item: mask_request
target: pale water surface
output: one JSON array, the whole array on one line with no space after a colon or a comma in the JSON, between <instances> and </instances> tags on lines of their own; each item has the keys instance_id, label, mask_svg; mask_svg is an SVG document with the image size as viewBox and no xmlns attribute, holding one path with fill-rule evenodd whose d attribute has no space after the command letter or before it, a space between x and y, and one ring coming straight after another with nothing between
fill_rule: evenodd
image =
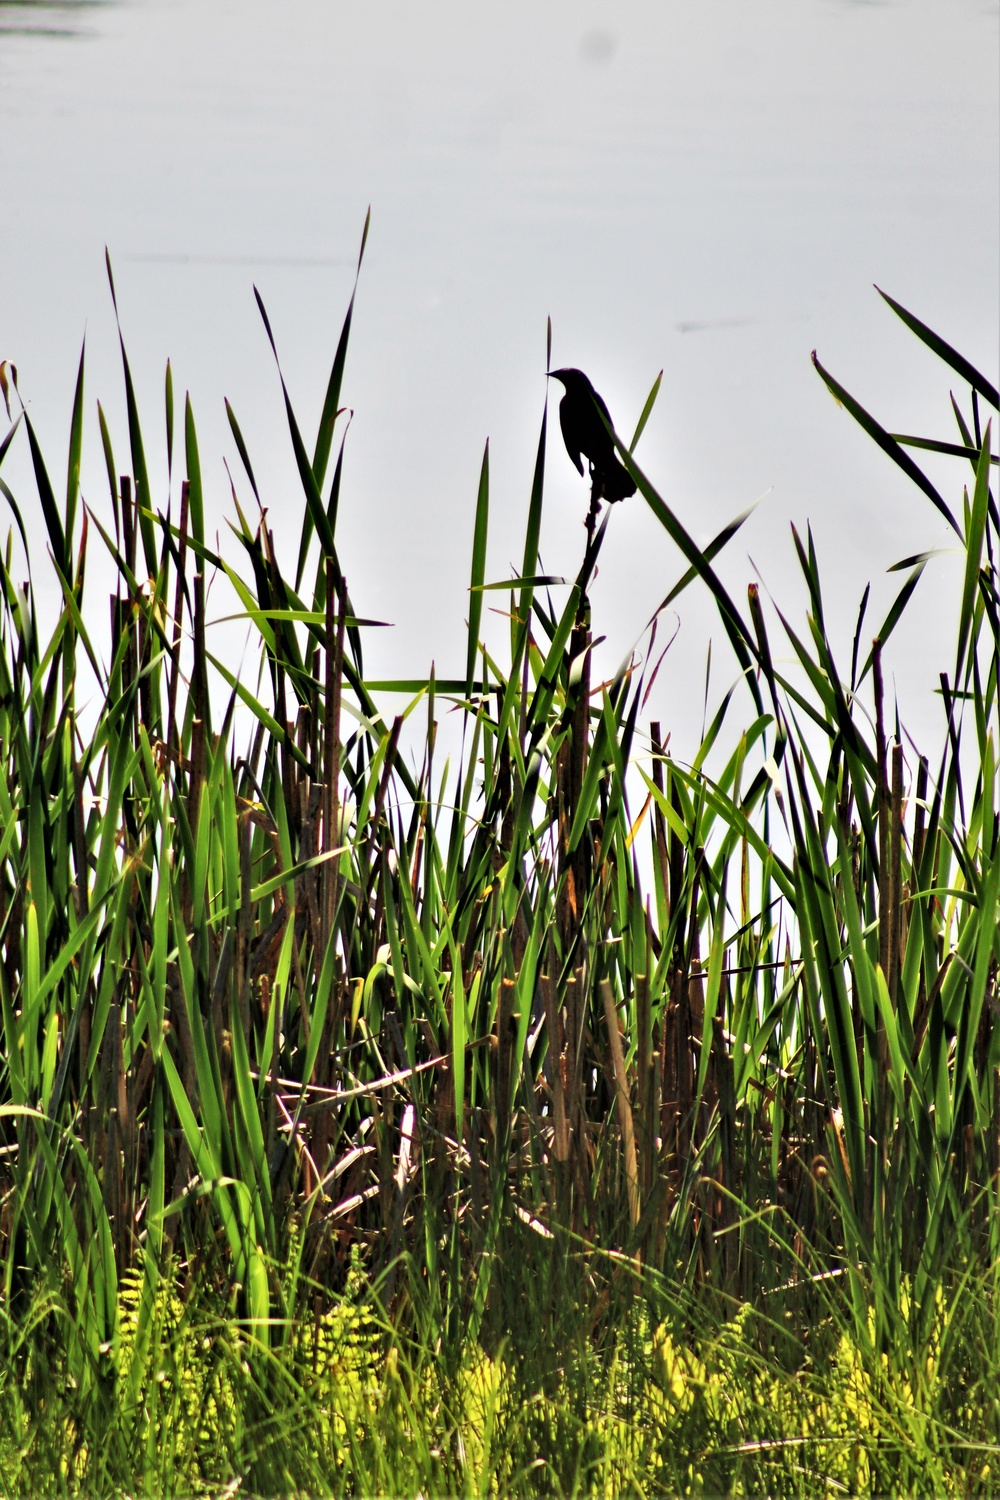
<instances>
[{"instance_id":1,"label":"pale water surface","mask_svg":"<svg viewBox=\"0 0 1000 1500\"><path fill-rule=\"evenodd\" d=\"M553 317L553 362L584 366L607 399L620 431L630 432L659 368L664 389L636 456L701 541L763 495L720 570L738 597L756 576L794 617L802 610L788 523L813 527L846 669L857 604L871 577L873 632L900 580L884 571L902 556L950 543L937 514L832 402L808 363L811 348L890 428L952 436L947 374L879 301L876 281L996 378L998 312L998 7L994 0L616 0L354 0L124 0L124 4L0 5L0 356L14 361L55 478L61 479L79 344L87 328L88 406L84 493L108 514L94 398L110 411L122 466L127 452L122 386L102 251L109 245L160 504L167 495L162 397L165 358L194 401L211 512L220 527L230 505L224 453L245 503L251 498L224 421L224 394L237 410L277 533L296 536L301 502L272 359L250 289L256 282L267 304L294 402L311 438L350 289L365 210L373 208L344 395L356 412L348 443L338 542L359 609L397 624L369 642L369 662L377 676L460 671L474 500L484 440L492 440L492 577L517 566L545 388L545 325ZM616 511L594 599L608 665L629 647L684 565L638 498ZM680 602L681 627L650 705L689 750L700 730L706 641L714 635L713 703L736 673L716 617L694 589ZM905 718L918 733L937 716L929 691L953 657L952 620L941 613L957 563L944 557L927 570L912 618L890 653ZM552 426L542 560L549 572L573 572L582 547L586 493ZM2 471L28 510L38 511L21 443ZM947 463L932 470L957 505L965 471ZM238 654L242 634L223 627L214 646Z\"/></svg>"}]
</instances>

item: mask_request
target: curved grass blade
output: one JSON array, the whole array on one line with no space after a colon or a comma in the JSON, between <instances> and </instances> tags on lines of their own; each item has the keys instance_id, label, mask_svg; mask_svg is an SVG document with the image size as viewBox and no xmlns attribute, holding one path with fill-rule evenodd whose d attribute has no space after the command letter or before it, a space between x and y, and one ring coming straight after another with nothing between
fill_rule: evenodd
<instances>
[{"instance_id":1,"label":"curved grass blade","mask_svg":"<svg viewBox=\"0 0 1000 1500\"><path fill-rule=\"evenodd\" d=\"M224 403L231 430L242 462L250 482L252 490L257 501L261 505L260 497L247 448L234 412L227 397Z\"/></svg>"},{"instance_id":2,"label":"curved grass blade","mask_svg":"<svg viewBox=\"0 0 1000 1500\"><path fill-rule=\"evenodd\" d=\"M0 479L0 491L6 499L12 510L19 531L26 556L29 556L27 535L19 507L12 492L6 482Z\"/></svg>"},{"instance_id":3,"label":"curved grass blade","mask_svg":"<svg viewBox=\"0 0 1000 1500\"><path fill-rule=\"evenodd\" d=\"M5 437L0 444L0 464L2 464L4 458L13 440L14 435L21 420L21 414L19 414L8 431Z\"/></svg>"},{"instance_id":4,"label":"curved grass blade","mask_svg":"<svg viewBox=\"0 0 1000 1500\"><path fill-rule=\"evenodd\" d=\"M274 608L256 609L252 608L221 616L206 623L214 625L249 619L256 623L265 620L304 624L319 627L324 626L326 619L325 612L305 609L285 608ZM391 628L391 622L357 617L349 615L344 618L347 629L368 628Z\"/></svg>"},{"instance_id":5,"label":"curved grass blade","mask_svg":"<svg viewBox=\"0 0 1000 1500\"><path fill-rule=\"evenodd\" d=\"M706 561L711 562L719 554L754 511L758 502L755 503L727 524L706 547L703 554ZM651 621L662 611L670 605L699 574L697 569L692 565L684 574L651 617Z\"/></svg>"},{"instance_id":6,"label":"curved grass blade","mask_svg":"<svg viewBox=\"0 0 1000 1500\"><path fill-rule=\"evenodd\" d=\"M946 502L931 482L894 439L822 366L814 349L811 356L812 363L838 403L844 406L868 434L927 496L956 532L961 536L961 530Z\"/></svg>"},{"instance_id":7,"label":"curved grass blade","mask_svg":"<svg viewBox=\"0 0 1000 1500\"><path fill-rule=\"evenodd\" d=\"M865 588L859 609L857 622L852 649L851 686L852 692L856 689L858 681L857 674L857 669L862 627L866 612L871 590L870 581Z\"/></svg>"},{"instance_id":8,"label":"curved grass blade","mask_svg":"<svg viewBox=\"0 0 1000 1500\"><path fill-rule=\"evenodd\" d=\"M996 387L990 382L968 361L938 335L875 284L879 294L910 329L974 389L995 408L1000 409L1000 396Z\"/></svg>"},{"instance_id":9,"label":"curved grass blade","mask_svg":"<svg viewBox=\"0 0 1000 1500\"><path fill-rule=\"evenodd\" d=\"M914 568L896 597L876 637L880 646L885 644L899 620L924 571L927 560L923 560ZM867 658L858 683L862 682L872 668L874 657L874 645ZM858 630L862 622L859 617Z\"/></svg>"},{"instance_id":10,"label":"curved grass blade","mask_svg":"<svg viewBox=\"0 0 1000 1500\"><path fill-rule=\"evenodd\" d=\"M687 531L635 462L616 435L612 434L622 461L653 513L709 589L717 604L725 629L744 674L759 713L764 713L763 703L753 669L753 658L757 653L756 643L727 591L713 568L705 552L697 546Z\"/></svg>"},{"instance_id":11,"label":"curved grass blade","mask_svg":"<svg viewBox=\"0 0 1000 1500\"><path fill-rule=\"evenodd\" d=\"M0 391L2 395L8 420L11 418L10 391L14 390L20 401L20 395L17 385L17 367L8 360L0 360ZM24 407L21 401L22 412Z\"/></svg>"},{"instance_id":12,"label":"curved grass blade","mask_svg":"<svg viewBox=\"0 0 1000 1500\"><path fill-rule=\"evenodd\" d=\"M63 578L68 579L70 575L66 539L41 451L29 417L24 413L36 483L54 560Z\"/></svg>"},{"instance_id":13,"label":"curved grass blade","mask_svg":"<svg viewBox=\"0 0 1000 1500\"><path fill-rule=\"evenodd\" d=\"M344 454L347 434L350 424L350 414L342 436L327 506L327 513L331 530L335 536L339 504Z\"/></svg>"},{"instance_id":14,"label":"curved grass blade","mask_svg":"<svg viewBox=\"0 0 1000 1500\"><path fill-rule=\"evenodd\" d=\"M942 440L926 439L911 435L893 433L889 436L896 442L902 445L940 453L944 455L969 459L976 465L979 457L979 450L976 446L954 444ZM1000 456L991 456L991 463L1000 465Z\"/></svg>"},{"instance_id":15,"label":"curved grass blade","mask_svg":"<svg viewBox=\"0 0 1000 1500\"><path fill-rule=\"evenodd\" d=\"M99 400L97 406L99 423L115 526L115 537L119 547L121 542L121 532L117 473L110 433L104 411Z\"/></svg>"}]
</instances>

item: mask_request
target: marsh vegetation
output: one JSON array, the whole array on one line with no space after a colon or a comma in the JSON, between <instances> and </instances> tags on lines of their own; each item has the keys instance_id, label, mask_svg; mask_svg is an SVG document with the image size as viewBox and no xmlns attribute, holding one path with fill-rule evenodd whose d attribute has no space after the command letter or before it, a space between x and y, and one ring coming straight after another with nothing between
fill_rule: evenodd
<instances>
[{"instance_id":1,"label":"marsh vegetation","mask_svg":"<svg viewBox=\"0 0 1000 1500\"><path fill-rule=\"evenodd\" d=\"M284 567L236 412L231 560L208 544L195 413L165 382L171 501L151 479L124 341L127 436L100 420L109 497L80 496L84 358L72 410L66 492L58 495L10 365L2 366L12 442L28 443L38 499L0 487L15 524L0 567L0 1274L0 1473L5 1491L87 1492L700 1493L993 1492L1000 1462L1000 1019L997 508L990 485L992 384L902 308L891 304L955 383L953 442L890 435L816 362L832 393L947 520L965 564L939 696L942 744L925 753L905 741L881 660L928 558L909 558L885 621L859 613L850 661L835 659L812 536L795 536L809 612L794 622L756 590L734 599L713 566L742 518L701 549L631 454L657 393L619 458L682 560L665 608L691 589L708 589L738 671L689 765L671 755L669 725L654 718L657 633L607 681L595 671L589 594L608 514L590 532L577 576L556 581L538 563L548 416L543 417L518 578L488 578L489 451L470 515L471 571L464 673L420 682L373 682L364 669L365 600L352 598L335 534L351 489L340 402L352 317L349 309L312 444L281 389L303 495L295 566ZM259 661L238 673L206 644L209 578L252 628ZM47 619L24 561L37 505L62 607ZM91 551L105 548L118 572L107 645L105 603L84 590ZM917 464L928 447L954 459L955 488L943 495ZM498 642L482 626L490 601L505 611Z\"/></svg>"}]
</instances>

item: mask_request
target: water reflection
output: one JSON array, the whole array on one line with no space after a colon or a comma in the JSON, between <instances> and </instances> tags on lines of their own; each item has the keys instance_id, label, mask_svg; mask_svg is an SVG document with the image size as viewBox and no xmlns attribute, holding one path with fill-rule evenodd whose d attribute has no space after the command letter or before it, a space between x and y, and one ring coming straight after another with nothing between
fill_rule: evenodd
<instances>
[{"instance_id":1,"label":"water reflection","mask_svg":"<svg viewBox=\"0 0 1000 1500\"><path fill-rule=\"evenodd\" d=\"M102 8L109 0L0 0L0 34L68 37L83 34L87 28L83 23L83 13Z\"/></svg>"}]
</instances>

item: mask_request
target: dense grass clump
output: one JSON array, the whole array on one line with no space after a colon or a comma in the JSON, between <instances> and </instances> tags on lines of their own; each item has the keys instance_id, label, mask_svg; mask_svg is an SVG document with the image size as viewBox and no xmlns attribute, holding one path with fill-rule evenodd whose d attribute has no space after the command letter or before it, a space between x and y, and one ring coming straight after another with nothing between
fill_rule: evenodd
<instances>
[{"instance_id":1,"label":"dense grass clump","mask_svg":"<svg viewBox=\"0 0 1000 1500\"><path fill-rule=\"evenodd\" d=\"M186 474L176 508L151 486L125 347L129 474L121 475L101 411L111 513L79 496L85 373L81 357L64 501L58 501L11 366L0 366L12 440L27 441L63 610L46 624L9 542L0 567L0 1275L0 1488L87 1492L699 1493L991 1492L1000 1476L1000 1018L997 508L990 487L990 383L905 309L893 309L972 391L954 443L890 435L816 362L831 391L945 516L966 559L950 671L939 679L945 747L938 763L905 745L882 679L881 654L927 562L918 557L869 650L862 602L849 672L833 659L812 536L794 538L811 605L803 628L729 596L712 565L740 522L701 551L631 456L657 391L620 458L686 564L665 605L691 585L710 589L741 672L689 766L672 757L663 725L645 720L656 654L594 682L589 590L608 524L592 511L580 573L566 584L538 575L547 418L543 415L520 577L508 583L510 638L500 653L482 639L489 504L488 455L476 499L465 676L378 684L364 673L363 630L335 545L345 454L337 429L353 297L311 455L284 393L304 504L295 575L282 572L236 413L229 420L259 521L234 497L235 564L206 545L197 433L190 401L178 425L167 366L168 461L180 425ZM206 584L213 573L256 631L260 671L238 677L206 648ZM109 549L118 573L109 651L99 647L83 578L94 543ZM951 504L909 456L922 447L953 455L971 477ZM427 723L419 772L399 750L406 720ZM83 668L99 682L96 722L77 706ZM443 765L436 726L447 712L458 749ZM26 550L21 502L0 482Z\"/></svg>"}]
</instances>

